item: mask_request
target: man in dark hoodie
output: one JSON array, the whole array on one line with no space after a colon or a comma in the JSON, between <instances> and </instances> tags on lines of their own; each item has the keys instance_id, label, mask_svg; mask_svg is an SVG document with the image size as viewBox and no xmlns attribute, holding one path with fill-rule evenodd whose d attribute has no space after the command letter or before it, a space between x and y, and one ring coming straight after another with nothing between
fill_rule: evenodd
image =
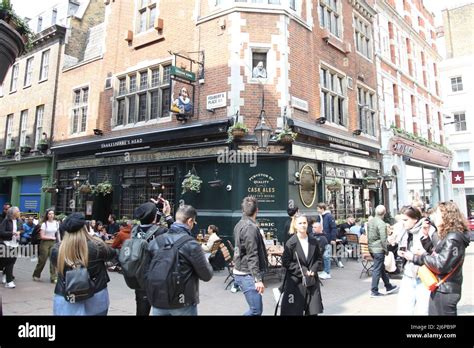
<instances>
[{"instance_id":1,"label":"man in dark hoodie","mask_svg":"<svg viewBox=\"0 0 474 348\"><path fill-rule=\"evenodd\" d=\"M323 227L323 231L328 241L332 245L333 251L333 255L337 263L340 268L344 267L341 260L337 255L336 245L337 231L337 226L335 220L330 211L325 203L318 203L317 208L318 216L316 221L322 223Z\"/></svg>"},{"instance_id":2,"label":"man in dark hoodie","mask_svg":"<svg viewBox=\"0 0 474 348\"><path fill-rule=\"evenodd\" d=\"M135 225L132 230L132 238L136 237L138 233L145 234L152 228L156 230L150 239L151 240L156 237L167 232L169 227L173 224L174 221L171 215L171 208L168 201L165 201L163 211L168 228L166 227L157 225L157 210L156 205L151 202L144 203L134 210L134 218L140 220L140 225ZM136 289L135 291L137 308L136 309L136 316L148 316L150 313L151 306L148 300L145 289Z\"/></svg>"}]
</instances>

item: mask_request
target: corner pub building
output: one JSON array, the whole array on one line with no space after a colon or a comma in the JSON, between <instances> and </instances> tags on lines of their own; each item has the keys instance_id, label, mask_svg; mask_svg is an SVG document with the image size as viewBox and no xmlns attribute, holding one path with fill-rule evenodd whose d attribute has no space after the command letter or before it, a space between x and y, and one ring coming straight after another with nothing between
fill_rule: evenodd
<instances>
[{"instance_id":1,"label":"corner pub building","mask_svg":"<svg viewBox=\"0 0 474 348\"><path fill-rule=\"evenodd\" d=\"M104 52L99 58L63 70L59 85L59 98L66 104L55 126L55 141L53 148L59 192L55 197L58 210L65 213L80 209L90 218L105 219L109 213L132 218L134 208L160 193L175 206L184 203L196 206L198 213L196 232L210 224L218 225L222 238L232 238L233 227L241 217L240 202L247 195L256 196L260 203L258 221L268 236L282 240L288 205L296 205L309 216L316 215L317 202L328 202L338 219L353 215L364 218L380 200L379 188L372 180L381 173L379 152L380 144L375 95L376 83L375 66L372 61L372 22L376 11L364 0L282 1L193 1L193 6L184 7L181 1L106 2ZM187 87L193 106L193 115L177 116L169 108L184 83ZM262 109L273 134L267 147L258 148L254 130L261 122ZM182 192L182 182L190 174L196 174L202 181L200 192ZM228 142L228 130L238 121L250 129L243 138ZM84 184L112 183L111 194L90 194ZM352 24L356 19L363 23L367 39L363 53ZM284 143L276 137L286 126L298 135L293 142ZM260 61L265 65L266 78L252 76L252 70ZM241 163L245 153L257 153L257 163ZM178 75L197 76L183 81Z\"/></svg>"}]
</instances>

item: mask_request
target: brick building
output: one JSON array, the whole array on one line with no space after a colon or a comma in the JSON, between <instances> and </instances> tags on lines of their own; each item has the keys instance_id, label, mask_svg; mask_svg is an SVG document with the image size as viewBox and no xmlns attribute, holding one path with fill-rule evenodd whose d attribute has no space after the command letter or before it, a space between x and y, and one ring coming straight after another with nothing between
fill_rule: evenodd
<instances>
[{"instance_id":1,"label":"brick building","mask_svg":"<svg viewBox=\"0 0 474 348\"><path fill-rule=\"evenodd\" d=\"M379 102L384 174L393 181L390 189L385 187L388 208L393 212L415 199L422 199L426 204L433 205L445 198L449 186L448 171L452 157L450 152L445 146L445 136L443 128L441 95L438 69L441 59L437 48L433 14L426 9L421 0L383 0L374 2L377 13L375 30L376 62L378 75L377 88Z\"/></svg>"},{"instance_id":2,"label":"brick building","mask_svg":"<svg viewBox=\"0 0 474 348\"><path fill-rule=\"evenodd\" d=\"M31 49L18 58L7 74L0 89L0 148L2 152L0 159L0 204L7 201L19 206L22 212L41 213L51 205L51 199L54 194L53 157L49 148L54 126L56 124L58 111L61 107L61 101L57 87L64 56L64 50L75 34L75 27L82 25L82 16L90 16L93 9L88 3L80 5L74 1L63 0L53 7L47 9L27 22L36 35ZM50 192L45 192L42 188L51 187Z\"/></svg>"},{"instance_id":3,"label":"brick building","mask_svg":"<svg viewBox=\"0 0 474 348\"><path fill-rule=\"evenodd\" d=\"M255 194L261 203L260 221L263 228L278 235L284 223L288 204L294 204L314 215L316 202L326 201L333 206L339 219L351 214L364 217L378 201L377 186L372 182L381 170L378 157L380 137L375 95L376 87L372 23L376 12L363 0L292 1L283 0L255 2L242 1L196 1L186 8L181 1L106 2L103 53L100 57L70 66L61 73L58 100L63 102L56 119L54 151L56 158L59 189L57 205L60 211L85 210L91 217L103 219L111 212L130 217L137 205L160 192L174 204L185 202L198 207L201 228L212 222L222 227L223 235L231 236L233 224L240 214L240 201L245 195ZM268 147L262 150L257 148L253 130L258 123L262 108L274 134L288 125L298 134L295 142L285 145L272 138ZM186 87L192 97L193 116L182 123L169 109L182 87ZM87 182L92 185L109 181L113 187L113 194L74 193L73 187ZM243 122L251 131L240 141L227 144L227 129L236 121ZM181 184L187 173L196 173L203 181L200 193L181 193ZM236 157L222 155L231 148L236 156L258 150L257 166L238 162ZM176 75L174 66L196 74L196 81L190 84L169 78ZM259 78L257 67L261 61L264 71Z\"/></svg>"}]
</instances>

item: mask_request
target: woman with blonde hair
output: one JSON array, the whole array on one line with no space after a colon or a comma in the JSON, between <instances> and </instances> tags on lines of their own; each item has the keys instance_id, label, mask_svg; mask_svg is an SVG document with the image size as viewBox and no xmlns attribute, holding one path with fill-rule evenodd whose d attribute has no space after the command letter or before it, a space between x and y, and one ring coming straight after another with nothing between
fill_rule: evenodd
<instances>
[{"instance_id":1,"label":"woman with blonde hair","mask_svg":"<svg viewBox=\"0 0 474 348\"><path fill-rule=\"evenodd\" d=\"M430 254L426 252L406 252L402 255L408 260L419 266L426 265L436 276L438 280L446 279L430 296L428 315L457 315L457 304L461 298L462 280L463 282L462 268L466 249L470 242L469 234L466 220L455 203L451 202L441 202L437 207L434 218L434 222L438 229L439 242L434 247L434 252Z\"/></svg>"},{"instance_id":2,"label":"woman with blonde hair","mask_svg":"<svg viewBox=\"0 0 474 348\"><path fill-rule=\"evenodd\" d=\"M53 315L107 315L109 304L109 296L107 288L107 284L110 280L107 273L105 262L110 261L116 256L116 250L108 246L102 241L90 236L85 225L85 216L81 213L73 213L62 223L65 231L64 239L59 247L54 247L50 261L58 267L58 281L55 288ZM85 300L72 303L66 300L65 287L66 289L65 276L66 272L76 267L83 267L87 268L89 276L94 286L94 295Z\"/></svg>"},{"instance_id":3,"label":"woman with blonde hair","mask_svg":"<svg viewBox=\"0 0 474 348\"><path fill-rule=\"evenodd\" d=\"M289 232L292 235L285 245L282 261L283 266L286 270L285 278L283 284L283 296L281 304L281 315L317 315L323 312L323 308L319 280L317 271L319 266L322 262L322 255L317 240L312 235L308 235L307 230L307 219L305 215L295 214Z\"/></svg>"}]
</instances>

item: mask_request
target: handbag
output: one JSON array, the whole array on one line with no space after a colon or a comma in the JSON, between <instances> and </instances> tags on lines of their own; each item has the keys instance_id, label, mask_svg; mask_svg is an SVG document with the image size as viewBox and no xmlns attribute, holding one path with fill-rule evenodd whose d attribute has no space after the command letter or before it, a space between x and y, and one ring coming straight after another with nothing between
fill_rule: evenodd
<instances>
[{"instance_id":1,"label":"handbag","mask_svg":"<svg viewBox=\"0 0 474 348\"><path fill-rule=\"evenodd\" d=\"M302 275L302 283L304 287L310 287L315 285L316 283L316 278L313 276L309 276L304 274L302 267L300 262L296 251L295 250L295 255Z\"/></svg>"},{"instance_id":2,"label":"handbag","mask_svg":"<svg viewBox=\"0 0 474 348\"><path fill-rule=\"evenodd\" d=\"M390 273L396 271L397 267L396 266L395 258L393 252L390 251L385 257L384 262L385 270Z\"/></svg>"},{"instance_id":3,"label":"handbag","mask_svg":"<svg viewBox=\"0 0 474 348\"><path fill-rule=\"evenodd\" d=\"M78 302L86 300L94 296L95 292L95 285L92 279L91 279L87 268L81 265L78 266L74 265L72 269L68 271L66 271L64 279L64 297L66 301L72 304Z\"/></svg>"},{"instance_id":4,"label":"handbag","mask_svg":"<svg viewBox=\"0 0 474 348\"><path fill-rule=\"evenodd\" d=\"M438 279L436 275L425 265L419 267L418 272L418 276L422 282L425 287L432 292L436 291L436 289L450 277L462 263L464 259L462 259L454 269L445 276L442 280L438 281Z\"/></svg>"}]
</instances>

